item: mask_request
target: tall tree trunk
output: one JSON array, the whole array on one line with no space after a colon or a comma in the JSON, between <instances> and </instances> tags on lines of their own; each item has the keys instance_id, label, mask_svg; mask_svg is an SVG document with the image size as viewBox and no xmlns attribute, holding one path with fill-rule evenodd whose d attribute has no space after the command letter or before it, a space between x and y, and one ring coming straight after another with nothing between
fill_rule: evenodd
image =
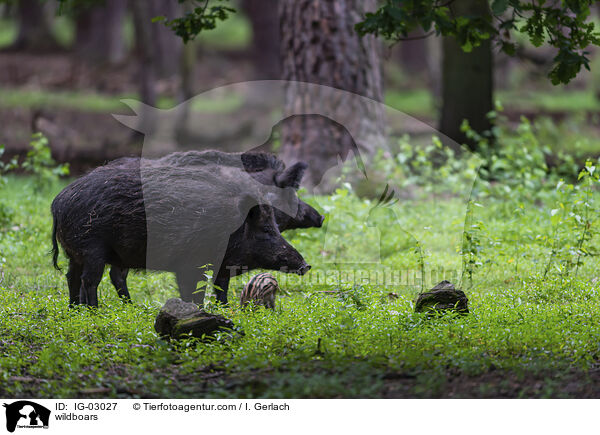
<instances>
[{"instance_id":1,"label":"tall tree trunk","mask_svg":"<svg viewBox=\"0 0 600 435\"><path fill-rule=\"evenodd\" d=\"M378 101L382 101L382 76L379 44L373 36L360 38L353 28L366 11L376 10L376 0L281 0L280 5L280 21L283 67L283 80L308 82L340 89ZM377 146L378 138L383 138L383 117L378 105L368 104L365 100L348 93L342 94L323 87L308 87L292 83L287 85L285 100L285 114L291 116L281 124L282 158L287 162L302 160L310 164L305 180L308 186L317 186L327 170L336 166L340 156L343 160L352 149L364 155L372 153ZM310 114L319 112L323 107L327 107L327 112L332 114L331 118ZM348 130L356 132L353 138ZM293 116L299 113L308 114L303 116ZM344 122L331 121L335 118Z\"/></svg>"},{"instance_id":2,"label":"tall tree trunk","mask_svg":"<svg viewBox=\"0 0 600 435\"><path fill-rule=\"evenodd\" d=\"M180 74L181 56L183 44L180 38L176 36L172 30L168 28L161 22L152 22L153 17L164 16L170 19L180 16L180 10L177 0L131 0L134 19L136 42L136 50L146 69L150 64L154 75L158 78L168 78Z\"/></svg>"},{"instance_id":3,"label":"tall tree trunk","mask_svg":"<svg viewBox=\"0 0 600 435\"><path fill-rule=\"evenodd\" d=\"M152 16L145 0L131 0L131 4L133 15L135 30L135 45L136 53L139 59L138 66L138 81L140 88L140 98L143 103L141 111L138 115L140 125L138 130L144 132L148 135L151 135L156 124L156 111L151 108L151 106L156 106L157 97L156 86L156 62L155 58L156 54L153 48L152 40L151 23ZM143 141L143 135L136 132L135 138Z\"/></svg>"},{"instance_id":4,"label":"tall tree trunk","mask_svg":"<svg viewBox=\"0 0 600 435\"><path fill-rule=\"evenodd\" d=\"M54 50L58 48L58 44L51 32L49 23L46 16L45 9L45 3L38 0L18 0L17 14L19 26L18 36L12 48L16 50L45 51Z\"/></svg>"},{"instance_id":5,"label":"tall tree trunk","mask_svg":"<svg viewBox=\"0 0 600 435\"><path fill-rule=\"evenodd\" d=\"M455 39L451 37L444 37L442 45L443 54L442 75L442 109L440 125L440 131L451 139L461 144L466 144L473 149L476 145L469 142L465 135L460 129L463 119L467 119L473 129L479 132L487 130L492 126L486 115L493 109L493 59L491 43L489 39L482 42L480 46L467 53L463 51ZM489 7L487 0L455 0L449 5L455 16L478 16L491 19Z\"/></svg>"},{"instance_id":6,"label":"tall tree trunk","mask_svg":"<svg viewBox=\"0 0 600 435\"><path fill-rule=\"evenodd\" d=\"M278 5L278 0L243 0L242 6L252 25L252 58L254 62L256 74L258 79L279 79L281 74L280 43Z\"/></svg>"},{"instance_id":7,"label":"tall tree trunk","mask_svg":"<svg viewBox=\"0 0 600 435\"><path fill-rule=\"evenodd\" d=\"M126 0L105 0L104 3L93 5L80 12L77 17L76 28L76 37L75 48L78 55L90 61L101 63L117 64L125 59L125 47L123 35L123 25L127 5Z\"/></svg>"},{"instance_id":8,"label":"tall tree trunk","mask_svg":"<svg viewBox=\"0 0 600 435\"><path fill-rule=\"evenodd\" d=\"M441 105L438 103L441 101L442 89L442 74L441 69L442 65L441 56L442 49L441 46L442 38L437 36L432 36L426 39L427 49L427 59L426 57L429 80L429 87L436 103L436 112L441 113Z\"/></svg>"},{"instance_id":9,"label":"tall tree trunk","mask_svg":"<svg viewBox=\"0 0 600 435\"><path fill-rule=\"evenodd\" d=\"M152 47L155 52L154 61L156 68L156 73L159 78L168 78L180 74L181 57L183 46L183 42L172 30L168 28L161 22L151 23L153 17L160 16L164 16L169 19L171 19L181 16L181 10L177 0L146 0L145 5L149 9L150 19L150 27L152 42Z\"/></svg>"},{"instance_id":10,"label":"tall tree trunk","mask_svg":"<svg viewBox=\"0 0 600 435\"><path fill-rule=\"evenodd\" d=\"M398 42L399 50L399 54L398 59L403 70L409 74L416 74L423 75L427 74L428 64L427 60L428 56L428 49L427 38L417 39ZM408 36L414 37L420 35L422 32L420 33L415 33Z\"/></svg>"}]
</instances>

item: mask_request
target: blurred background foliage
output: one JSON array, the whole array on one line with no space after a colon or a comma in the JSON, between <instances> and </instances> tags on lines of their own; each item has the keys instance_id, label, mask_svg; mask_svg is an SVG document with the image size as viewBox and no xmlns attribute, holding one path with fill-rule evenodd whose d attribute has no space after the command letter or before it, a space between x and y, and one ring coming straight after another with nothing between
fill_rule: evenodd
<instances>
[{"instance_id":1,"label":"blurred background foliage","mask_svg":"<svg viewBox=\"0 0 600 435\"><path fill-rule=\"evenodd\" d=\"M537 12L536 3L509 1L490 2L487 11L493 21L459 22L456 8L473 7L479 0L456 0L442 5L422 0L377 2L312 2L315 34L309 35L289 20L305 3L243 0L201 2L169 0L140 1L134 0L5 0L0 2L0 119L12 128L0 130L0 143L5 146L4 159L26 155L31 132L43 132L49 139L53 157L60 162L70 162L74 174L120 155L139 153L140 138L115 121L110 113L129 113L118 100L133 97L155 107L168 108L201 92L224 84L257 79L292 79L330 85L375 98L414 117L416 121L401 126L387 125L393 136L430 137L434 128L457 142L475 146L460 128L465 118L479 134L492 129L488 114L497 100L504 106L503 124L514 127L525 114L553 150L570 151L577 144L593 155L599 155L600 61L595 44L598 7L593 1L539 3L546 8ZM586 57L581 73L560 80L569 84L555 87L549 79L568 38L551 33L557 29L570 34L575 27L583 34L574 35L569 49ZM339 60L351 55L342 51L339 59L329 53L345 45L367 44L370 32L387 37L380 40L366 67L353 77L352 67ZM364 36L352 31L323 37L334 6L348 12L350 29L356 26ZM197 102L194 110L229 114L245 107L239 96L232 95L224 102ZM400 25L398 20L413 9L431 18ZM556 8L568 8L572 19L569 23L551 20ZM485 80L468 66L491 64ZM445 41L456 37L461 51L452 51ZM292 38L298 33L311 42L304 47ZM492 39L488 54L481 52L486 36ZM284 124L282 138L284 155L289 137ZM359 86L360 76L368 79L366 87ZM317 68L303 73L302 64ZM447 21L450 11L456 20ZM330 72L340 67L335 78ZM305 154L313 153L307 144Z\"/></svg>"}]
</instances>

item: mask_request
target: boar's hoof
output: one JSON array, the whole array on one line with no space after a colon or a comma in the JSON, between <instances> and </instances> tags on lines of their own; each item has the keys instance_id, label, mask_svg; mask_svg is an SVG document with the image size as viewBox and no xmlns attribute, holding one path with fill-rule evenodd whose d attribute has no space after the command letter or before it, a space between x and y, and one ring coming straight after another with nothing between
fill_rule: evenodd
<instances>
[{"instance_id":1,"label":"boar's hoof","mask_svg":"<svg viewBox=\"0 0 600 435\"><path fill-rule=\"evenodd\" d=\"M184 338L190 335L198 338L209 337L217 330L226 329L233 329L233 322L221 316L208 313L201 309L195 304L191 302L185 302L178 298L173 298L168 300L162 308L157 317L155 323L155 329L157 333L163 337L169 337L175 339Z\"/></svg>"},{"instance_id":2,"label":"boar's hoof","mask_svg":"<svg viewBox=\"0 0 600 435\"><path fill-rule=\"evenodd\" d=\"M448 281L444 280L427 292L422 293L418 295L415 306L415 312L424 312L432 314L439 313L446 311L452 311L464 314L468 314L468 299L463 291L455 289L454 285Z\"/></svg>"}]
</instances>

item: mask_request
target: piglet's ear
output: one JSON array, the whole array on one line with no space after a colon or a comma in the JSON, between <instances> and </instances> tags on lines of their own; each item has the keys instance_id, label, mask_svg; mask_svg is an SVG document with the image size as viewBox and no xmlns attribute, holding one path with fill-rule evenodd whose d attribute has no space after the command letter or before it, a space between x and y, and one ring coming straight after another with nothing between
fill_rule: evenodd
<instances>
[{"instance_id":1,"label":"piglet's ear","mask_svg":"<svg viewBox=\"0 0 600 435\"><path fill-rule=\"evenodd\" d=\"M298 190L301 181L308 166L305 162L299 162L282 172L278 173L275 177L275 182L277 186L283 188L287 187L291 187Z\"/></svg>"}]
</instances>

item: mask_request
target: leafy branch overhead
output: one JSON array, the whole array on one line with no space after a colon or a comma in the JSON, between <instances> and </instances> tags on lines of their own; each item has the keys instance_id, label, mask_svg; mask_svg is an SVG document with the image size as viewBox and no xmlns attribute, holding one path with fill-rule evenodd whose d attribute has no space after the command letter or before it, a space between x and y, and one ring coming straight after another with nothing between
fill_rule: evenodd
<instances>
[{"instance_id":1,"label":"leafy branch overhead","mask_svg":"<svg viewBox=\"0 0 600 435\"><path fill-rule=\"evenodd\" d=\"M230 17L229 15L236 12L235 8L218 4L210 4L209 0L203 1L196 1L190 2L196 5L179 18L175 18L170 20L163 16L155 17L152 22L162 22L186 43L194 39L200 33L204 30L211 30L215 28L218 21L223 21ZM185 3L187 0L177 0L181 3ZM221 2L226 0L217 0Z\"/></svg>"},{"instance_id":2,"label":"leafy branch overhead","mask_svg":"<svg viewBox=\"0 0 600 435\"><path fill-rule=\"evenodd\" d=\"M387 0L376 12L366 14L364 20L356 25L356 29L360 35L375 34L396 41L406 39L411 32L419 29L439 35L455 37L466 52L480 45L483 40L493 38L504 53L513 56L518 46L511 37L512 31L526 34L533 45L537 47L547 44L558 49L549 76L553 84L567 83L577 75L582 66L589 70L589 54L586 50L589 45L600 45L600 35L590 17L590 9L596 0L542 0L532 1L510 0L493 0L489 3L485 0ZM462 14L455 14L454 8L460 1L463 7L468 2L477 8L477 4L483 2L484 13Z\"/></svg>"}]
</instances>

